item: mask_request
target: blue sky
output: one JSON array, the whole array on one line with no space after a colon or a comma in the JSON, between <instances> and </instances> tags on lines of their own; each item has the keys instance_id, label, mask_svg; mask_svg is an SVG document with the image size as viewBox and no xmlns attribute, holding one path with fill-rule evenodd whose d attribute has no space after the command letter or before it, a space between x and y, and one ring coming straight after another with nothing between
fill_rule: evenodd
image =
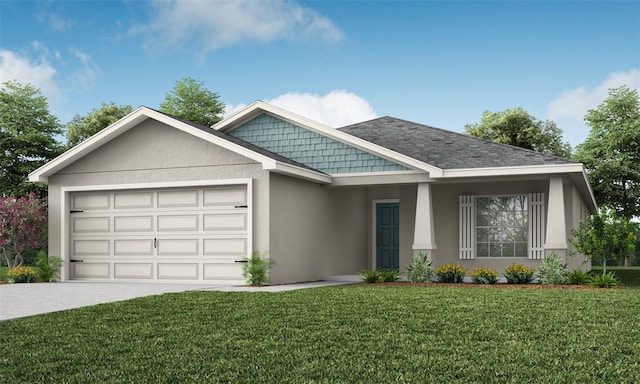
<instances>
[{"instance_id":1,"label":"blue sky","mask_svg":"<svg viewBox=\"0 0 640 384\"><path fill-rule=\"evenodd\" d=\"M387 115L461 132L466 124L479 121L484 110L497 111L520 106L538 118L555 120L573 146L582 142L589 132L582 119L585 112L601 103L610 87L624 85L640 90L640 1L449 1L157 1L0 1L0 80L35 84L48 97L51 111L65 124L76 114L83 115L105 102L157 108L177 80L187 76L204 82L206 87L220 94L230 113L256 100L264 100L335 127Z\"/></svg>"}]
</instances>

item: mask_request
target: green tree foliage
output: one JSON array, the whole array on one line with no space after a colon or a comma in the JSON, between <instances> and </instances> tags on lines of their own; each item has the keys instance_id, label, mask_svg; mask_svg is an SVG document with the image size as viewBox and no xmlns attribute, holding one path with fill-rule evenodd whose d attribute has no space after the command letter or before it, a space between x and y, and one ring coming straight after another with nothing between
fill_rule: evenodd
<instances>
[{"instance_id":1,"label":"green tree foliage","mask_svg":"<svg viewBox=\"0 0 640 384\"><path fill-rule=\"evenodd\" d=\"M46 197L47 191L46 185L32 183L28 182L28 174L63 152L63 147L54 136L62 134L62 127L57 118L49 112L46 98L40 94L40 90L29 84L25 85L12 81L8 81L2 84L0 91L0 195L8 195L17 196L32 192Z\"/></svg>"},{"instance_id":2,"label":"green tree foliage","mask_svg":"<svg viewBox=\"0 0 640 384\"><path fill-rule=\"evenodd\" d=\"M585 116L585 121L592 129L584 143L578 146L574 158L584 164L590 179L592 188L597 201L610 206L627 219L640 215L640 98L637 90L631 90L625 86L610 89L608 98L595 109L589 110Z\"/></svg>"},{"instance_id":3,"label":"green tree foliage","mask_svg":"<svg viewBox=\"0 0 640 384\"><path fill-rule=\"evenodd\" d=\"M518 107L499 112L484 111L480 123L465 125L465 133L470 135L500 143L512 145L540 152L546 154L566 158L571 157L571 147L568 143L563 141L563 132L553 121L539 121L523 109Z\"/></svg>"},{"instance_id":4,"label":"green tree foliage","mask_svg":"<svg viewBox=\"0 0 640 384\"><path fill-rule=\"evenodd\" d=\"M570 240L576 251L586 256L593 262L601 262L603 266L603 274L606 273L607 264L615 260L628 258L635 250L637 238L634 224L627 219L618 215L616 211L605 206L601 206L599 211L587 218L586 222L580 222L579 228L572 230L573 238Z\"/></svg>"},{"instance_id":5,"label":"green tree foliage","mask_svg":"<svg viewBox=\"0 0 640 384\"><path fill-rule=\"evenodd\" d=\"M92 109L86 116L82 117L76 114L67 126L67 143L69 147L76 145L102 130L133 111L133 107L129 105L119 106L112 102L108 104L103 103L99 109Z\"/></svg>"},{"instance_id":6,"label":"green tree foliage","mask_svg":"<svg viewBox=\"0 0 640 384\"><path fill-rule=\"evenodd\" d=\"M164 102L160 104L160 110L165 113L207 126L211 126L221 120L225 108L225 104L219 100L219 94L213 92L205 88L203 82L195 80L191 78L184 78L176 82L174 89L166 95Z\"/></svg>"}]
</instances>

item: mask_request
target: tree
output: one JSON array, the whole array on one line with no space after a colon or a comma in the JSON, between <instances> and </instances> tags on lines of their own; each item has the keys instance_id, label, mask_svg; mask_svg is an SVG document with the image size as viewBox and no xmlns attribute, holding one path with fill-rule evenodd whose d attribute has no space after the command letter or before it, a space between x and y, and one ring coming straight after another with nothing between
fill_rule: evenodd
<instances>
[{"instance_id":1,"label":"tree","mask_svg":"<svg viewBox=\"0 0 640 384\"><path fill-rule=\"evenodd\" d=\"M465 125L465 133L470 135L500 143L512 145L540 152L546 154L566 158L571 157L571 147L567 142L563 142L563 132L554 122L549 120L543 121L538 120L523 109L518 107L499 112L484 111L480 123Z\"/></svg>"},{"instance_id":2,"label":"tree","mask_svg":"<svg viewBox=\"0 0 640 384\"><path fill-rule=\"evenodd\" d=\"M0 197L0 253L9 268L20 267L23 263L23 252L31 248L40 248L46 244L47 236L47 203L46 199L41 199L32 192L27 195L18 198L9 196L5 197Z\"/></svg>"},{"instance_id":3,"label":"tree","mask_svg":"<svg viewBox=\"0 0 640 384\"><path fill-rule=\"evenodd\" d=\"M589 110L585 116L585 122L592 128L585 142L578 146L574 158L584 164L589 177L596 200L613 208L620 214L628 219L640 215L640 98L637 90L631 90L625 86L610 89L608 98L595 109Z\"/></svg>"},{"instance_id":4,"label":"tree","mask_svg":"<svg viewBox=\"0 0 640 384\"><path fill-rule=\"evenodd\" d=\"M620 258L628 258L635 250L637 237L634 225L630 221L623 217L617 216L616 211L605 206L601 206L598 212L593 214L587 218L586 222L580 222L578 229L572 230L573 237L570 241L575 248L577 252L583 254L592 261L601 261L603 268L603 274L605 274L608 262L614 261Z\"/></svg>"},{"instance_id":5,"label":"tree","mask_svg":"<svg viewBox=\"0 0 640 384\"><path fill-rule=\"evenodd\" d=\"M48 194L46 185L29 183L27 179L29 173L63 152L63 147L54 136L62 134L62 127L57 118L49 112L46 98L40 94L40 90L30 84L22 85L16 82L10 81L2 84L0 92L0 196L12 195L17 197L31 191L44 195Z\"/></svg>"},{"instance_id":6,"label":"tree","mask_svg":"<svg viewBox=\"0 0 640 384\"><path fill-rule=\"evenodd\" d=\"M203 82L195 80L191 78L184 78L176 82L174 89L166 95L164 102L160 104L160 110L165 113L207 126L211 126L221 120L225 108L225 104L219 100L219 95L205 88Z\"/></svg>"},{"instance_id":7,"label":"tree","mask_svg":"<svg viewBox=\"0 0 640 384\"><path fill-rule=\"evenodd\" d=\"M69 147L76 145L102 130L133 111L133 107L129 105L119 106L112 102L108 104L103 103L99 109L92 109L86 116L82 117L76 114L67 126L67 143Z\"/></svg>"}]
</instances>

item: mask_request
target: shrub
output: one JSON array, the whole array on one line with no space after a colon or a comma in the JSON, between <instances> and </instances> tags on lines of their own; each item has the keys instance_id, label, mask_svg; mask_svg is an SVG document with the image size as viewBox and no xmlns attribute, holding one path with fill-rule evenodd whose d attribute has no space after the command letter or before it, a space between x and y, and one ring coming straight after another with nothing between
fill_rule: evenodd
<instances>
[{"instance_id":1,"label":"shrub","mask_svg":"<svg viewBox=\"0 0 640 384\"><path fill-rule=\"evenodd\" d=\"M555 252L551 252L543 261L538 274L538 279L542 285L553 285L568 284L568 271L559 256Z\"/></svg>"},{"instance_id":2,"label":"shrub","mask_svg":"<svg viewBox=\"0 0 640 384\"><path fill-rule=\"evenodd\" d=\"M36 281L38 276L38 272L35 268L27 266L21 266L13 268L8 271L7 276L10 282L19 283L30 283Z\"/></svg>"},{"instance_id":3,"label":"shrub","mask_svg":"<svg viewBox=\"0 0 640 384\"><path fill-rule=\"evenodd\" d=\"M47 233L47 220L46 199L41 199L33 193L29 195L17 198L9 196L7 197L0 197L0 252L9 268L14 268L23 265L24 259L24 253L31 248L38 248L46 243Z\"/></svg>"},{"instance_id":4,"label":"shrub","mask_svg":"<svg viewBox=\"0 0 640 384\"><path fill-rule=\"evenodd\" d=\"M462 282L467 271L458 264L449 263L449 264L442 265L436 268L436 273L438 281L444 283L458 283Z\"/></svg>"},{"instance_id":5,"label":"shrub","mask_svg":"<svg viewBox=\"0 0 640 384\"><path fill-rule=\"evenodd\" d=\"M36 266L38 269L40 280L44 282L49 282L54 280L57 273L60 269L63 263L62 259L54 256L50 257L48 256L46 251L42 250L38 252L38 260Z\"/></svg>"},{"instance_id":6,"label":"shrub","mask_svg":"<svg viewBox=\"0 0 640 384\"><path fill-rule=\"evenodd\" d=\"M583 271L579 269L578 269L571 271L568 275L568 283L572 285L584 285L588 284L591 278L591 275L587 272Z\"/></svg>"},{"instance_id":7,"label":"shrub","mask_svg":"<svg viewBox=\"0 0 640 384\"><path fill-rule=\"evenodd\" d=\"M612 288L619 285L619 281L616 276L614 272L607 272L609 273L597 274L592 276L589 280L589 285L596 287L603 288Z\"/></svg>"},{"instance_id":8,"label":"shrub","mask_svg":"<svg viewBox=\"0 0 640 384\"><path fill-rule=\"evenodd\" d=\"M394 282L399 280L399 271L396 269L381 269L379 270L378 270L381 282Z\"/></svg>"},{"instance_id":9,"label":"shrub","mask_svg":"<svg viewBox=\"0 0 640 384\"><path fill-rule=\"evenodd\" d=\"M434 273L433 267L431 265L431 261L424 252L420 252L419 254L414 256L407 267L407 278L410 282L415 283L427 283L432 281Z\"/></svg>"},{"instance_id":10,"label":"shrub","mask_svg":"<svg viewBox=\"0 0 640 384\"><path fill-rule=\"evenodd\" d=\"M267 257L265 252L263 256L259 251L254 251L250 258L244 257L243 271L243 275L246 279L247 285L256 286L264 285L269 283L268 274L269 269L275 266L275 261Z\"/></svg>"},{"instance_id":11,"label":"shrub","mask_svg":"<svg viewBox=\"0 0 640 384\"><path fill-rule=\"evenodd\" d=\"M481 267L476 267L471 273L472 282L475 284L495 284L497 281L498 272L495 270L491 270L487 268Z\"/></svg>"},{"instance_id":12,"label":"shrub","mask_svg":"<svg viewBox=\"0 0 640 384\"><path fill-rule=\"evenodd\" d=\"M534 278L534 274L536 270L534 267L527 267L520 264L512 263L504 272L503 274L509 284L527 284L532 282Z\"/></svg>"},{"instance_id":13,"label":"shrub","mask_svg":"<svg viewBox=\"0 0 640 384\"><path fill-rule=\"evenodd\" d=\"M365 283L377 283L381 281L380 271L378 270L374 270L364 269L360 271L361 279L361 281Z\"/></svg>"}]
</instances>

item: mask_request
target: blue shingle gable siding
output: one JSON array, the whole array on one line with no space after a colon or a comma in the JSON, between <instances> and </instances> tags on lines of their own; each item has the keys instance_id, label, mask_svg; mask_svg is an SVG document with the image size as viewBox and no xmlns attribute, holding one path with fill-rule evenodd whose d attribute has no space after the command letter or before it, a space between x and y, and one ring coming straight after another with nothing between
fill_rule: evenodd
<instances>
[{"instance_id":1,"label":"blue shingle gable siding","mask_svg":"<svg viewBox=\"0 0 640 384\"><path fill-rule=\"evenodd\" d=\"M332 139L267 114L262 114L229 132L230 135L310 167L329 174L373 172L396 171L408 170L408 168Z\"/></svg>"}]
</instances>

